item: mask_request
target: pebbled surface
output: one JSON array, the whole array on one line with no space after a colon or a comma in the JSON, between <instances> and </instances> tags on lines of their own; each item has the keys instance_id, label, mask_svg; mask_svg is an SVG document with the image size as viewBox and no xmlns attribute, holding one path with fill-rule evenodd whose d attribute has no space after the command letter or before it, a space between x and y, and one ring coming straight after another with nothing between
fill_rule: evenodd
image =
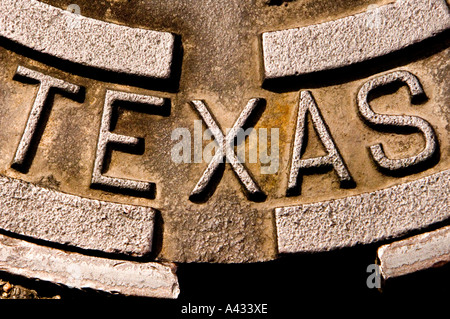
<instances>
[{"instance_id":1,"label":"pebbled surface","mask_svg":"<svg viewBox=\"0 0 450 319\"><path fill-rule=\"evenodd\" d=\"M6 177L0 175L0 205L1 209L0 220L1 229L38 239L77 247L92 250L98 250L105 252L127 254L135 256L141 256L149 253L152 248L153 231L155 212L152 208L127 205L88 199L62 193L54 190L42 188L26 182Z\"/></svg>"},{"instance_id":2,"label":"pebbled surface","mask_svg":"<svg viewBox=\"0 0 450 319\"><path fill-rule=\"evenodd\" d=\"M168 79L171 73L175 36L167 32L159 32L117 25L73 14L68 11L53 7L36 0L0 0L0 7L1 14L0 23L0 35L20 44L43 53L76 63L105 70L153 78Z\"/></svg>"},{"instance_id":3,"label":"pebbled surface","mask_svg":"<svg viewBox=\"0 0 450 319\"><path fill-rule=\"evenodd\" d=\"M442 0L399 0L392 4L385 5L370 11L333 21L306 27L263 33L262 40L265 79L270 79L305 74L342 67L371 59L391 53L436 35L450 27L450 15L446 2Z\"/></svg>"},{"instance_id":4,"label":"pebbled surface","mask_svg":"<svg viewBox=\"0 0 450 319\"><path fill-rule=\"evenodd\" d=\"M448 208L450 204L450 170L446 171L412 182L367 194L329 201L276 209L276 220L278 239L278 248L280 253L289 253L330 250L332 249L360 244L366 244L391 237L399 236L411 230L421 228L436 222L442 221L450 217L450 212Z\"/></svg>"},{"instance_id":5,"label":"pebbled surface","mask_svg":"<svg viewBox=\"0 0 450 319\"><path fill-rule=\"evenodd\" d=\"M103 201L153 207L161 212L161 219L157 226L161 236L155 237L154 253L158 259L181 262L210 262L233 263L264 261L277 258L277 240L273 213L275 208L301 205L368 193L417 180L450 168L448 95L448 41L430 41L423 50L412 50L383 64L349 72L338 78L325 76L313 82L289 82L293 87L262 87L261 33L318 24L365 12L370 4L385 5L391 0L301 0L285 2L280 6L268 6L261 1L161 0L109 0L101 1L77 0L82 15L108 23L180 35L183 47L182 64L178 91L160 91L164 86L153 87L151 83L140 83L139 87L113 77L97 76L96 69L65 68L64 64L42 59L36 51L22 52L8 46L0 49L0 174L57 189L64 193ZM204 99L221 129L231 128L249 100L254 97L266 100L266 108L258 113L255 128L279 128L281 142L278 173L261 174L264 163L244 163L249 173L267 197L264 202L251 202L230 164L226 162L223 174L210 199L204 203L190 202L189 196L208 166L206 162L177 164L171 161L171 149L177 141L171 141L171 134L175 128L186 128L192 133L199 115L190 102ZM412 106L406 88L377 97L370 103L374 111L383 114L419 116L431 123L440 142L440 162L426 170L399 177L380 173L366 148L382 143L389 158L406 158L419 153L424 148L423 135L415 133L376 132L359 118L356 95L367 79L394 69L406 70L419 78L429 99L419 105ZM171 116L164 117L119 107L112 132L119 135L142 138L145 142L143 153L134 154L114 149L105 159L104 174L110 177L156 183L155 199L91 188L91 182L106 90L120 91L171 99ZM356 185L354 188L342 188L334 171L303 176L301 196L286 197L290 163L295 134L298 97L301 90L310 90ZM85 88L85 100L79 103L56 94L47 121L40 125L39 144L34 144L35 155L26 175L10 168L38 88L12 80L19 64ZM308 122L309 137L303 159L323 156L320 140ZM74 0L43 0L48 4L65 10Z\"/></svg>"}]
</instances>

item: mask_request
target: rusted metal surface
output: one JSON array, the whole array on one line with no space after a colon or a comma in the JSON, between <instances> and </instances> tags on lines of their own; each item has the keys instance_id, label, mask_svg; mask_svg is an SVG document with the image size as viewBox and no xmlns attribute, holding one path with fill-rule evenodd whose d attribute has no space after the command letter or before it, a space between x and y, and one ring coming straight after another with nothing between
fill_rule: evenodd
<instances>
[{"instance_id":1,"label":"rusted metal surface","mask_svg":"<svg viewBox=\"0 0 450 319\"><path fill-rule=\"evenodd\" d=\"M448 195L450 161L449 110L449 37L450 17L447 1L306 0L288 1L277 7L266 1L201 1L181 0L109 1L67 0L23 1L0 0L0 119L0 173L3 180L1 230L44 241L105 253L119 253L173 262L247 263L277 259L280 253L330 250L399 236L449 219ZM69 13L66 8L80 8L80 13ZM303 43L312 49L305 53Z\"/></svg>"}]
</instances>

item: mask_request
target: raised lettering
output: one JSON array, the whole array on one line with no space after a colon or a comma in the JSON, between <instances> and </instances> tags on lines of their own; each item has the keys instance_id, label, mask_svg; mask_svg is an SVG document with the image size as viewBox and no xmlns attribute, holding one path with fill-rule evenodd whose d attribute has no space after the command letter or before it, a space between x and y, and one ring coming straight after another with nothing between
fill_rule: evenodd
<instances>
[{"instance_id":1,"label":"raised lettering","mask_svg":"<svg viewBox=\"0 0 450 319\"><path fill-rule=\"evenodd\" d=\"M27 170L28 168L26 161L29 157L31 144L35 140L38 127L45 109L51 107L47 102L52 89L56 89L67 93L76 94L80 92L80 87L78 86L64 81L21 66L18 66L16 73L16 77L25 79L34 82L39 83L39 88L34 102L23 134L15 154L11 167L21 171Z\"/></svg>"},{"instance_id":2,"label":"raised lettering","mask_svg":"<svg viewBox=\"0 0 450 319\"><path fill-rule=\"evenodd\" d=\"M360 114L367 123L375 128L383 130L390 127L401 128L411 128L421 132L425 139L425 148L417 155L401 159L389 159L385 154L382 144L374 145L370 147L370 151L375 162L382 170L392 173L409 169L413 167L417 167L431 160L438 150L438 141L433 127L425 120L417 116L397 115L387 115L375 113L371 108L368 101L370 93L374 90L392 83L397 82L407 84L413 99L424 95L423 89L418 78L409 72L403 71L398 71L378 77L365 83L360 90L357 98Z\"/></svg>"},{"instance_id":3,"label":"raised lettering","mask_svg":"<svg viewBox=\"0 0 450 319\"><path fill-rule=\"evenodd\" d=\"M150 182L146 182L127 179L110 177L103 175L106 154L108 145L124 146L130 148L135 148L141 144L143 140L138 138L116 134L111 132L112 121L114 109L116 102L125 102L135 105L146 105L153 106L146 111L152 114L164 114L165 110L167 106L166 99L158 97L108 90L107 89L105 100L101 124L93 173L91 181L91 187L104 188L111 190L129 191L138 193L148 197L153 197L155 190L155 184Z\"/></svg>"},{"instance_id":4,"label":"raised lettering","mask_svg":"<svg viewBox=\"0 0 450 319\"><path fill-rule=\"evenodd\" d=\"M297 123L291 165L290 173L287 192L287 196L292 196L300 194L301 176L301 172L308 170L332 167L336 171L341 183L341 187L346 187L353 184L353 180L337 148L327 127L312 95L309 91L301 91L300 96ZM307 113L311 114L313 126L328 154L325 156L307 159L301 159L303 153L306 145Z\"/></svg>"},{"instance_id":5,"label":"raised lettering","mask_svg":"<svg viewBox=\"0 0 450 319\"><path fill-rule=\"evenodd\" d=\"M266 197L265 195L247 171L244 165L240 162L235 153L233 148L234 140L240 130L257 107L261 105L263 101L262 99L251 99L246 106L232 128L225 137L222 131L212 116L205 103L198 100L192 101L192 104L198 112L212 133L218 145L218 149L201 178L190 195L190 200L197 201L204 198L210 186L212 179L220 165L224 162L224 158L229 162L240 181L246 189L249 199L254 200L260 200Z\"/></svg>"}]
</instances>

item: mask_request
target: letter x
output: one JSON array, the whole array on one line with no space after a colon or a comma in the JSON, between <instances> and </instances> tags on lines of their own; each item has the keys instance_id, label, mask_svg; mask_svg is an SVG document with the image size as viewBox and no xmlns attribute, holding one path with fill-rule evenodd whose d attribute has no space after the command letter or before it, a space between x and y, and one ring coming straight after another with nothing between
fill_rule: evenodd
<instances>
[{"instance_id":1,"label":"letter x","mask_svg":"<svg viewBox=\"0 0 450 319\"><path fill-rule=\"evenodd\" d=\"M226 159L231 165L235 173L246 190L248 194L249 199L256 200L260 200L266 196L260 189L248 172L245 167L238 159L234 150L234 141L239 131L243 127L250 116L264 100L255 98L250 100L231 129L226 136L225 136L210 112L207 107L204 101L196 100L191 102L194 107L198 112L210 130L219 146L215 154L201 178L190 195L190 199L193 200L200 197L205 196L208 189L208 186L212 184L212 179L220 165Z\"/></svg>"}]
</instances>

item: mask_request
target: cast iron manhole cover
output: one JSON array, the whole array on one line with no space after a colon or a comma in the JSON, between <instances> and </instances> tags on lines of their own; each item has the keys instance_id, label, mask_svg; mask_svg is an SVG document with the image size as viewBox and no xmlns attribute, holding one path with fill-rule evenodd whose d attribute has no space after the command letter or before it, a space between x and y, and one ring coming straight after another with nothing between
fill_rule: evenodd
<instances>
[{"instance_id":1,"label":"cast iron manhole cover","mask_svg":"<svg viewBox=\"0 0 450 319\"><path fill-rule=\"evenodd\" d=\"M245 263L274 260L281 254L324 251L385 240L447 220L450 214L448 207L450 154L449 121L449 41L450 13L446 0L279 1L206 1L188 0L146 1L0 0L1 69L0 74L0 226L3 234L40 244L39 249L6 237L2 239L3 251L16 245L46 256L45 245L77 251L71 286L83 282L83 262L102 268L95 256L129 256L167 262ZM169 282L166 290L149 295L174 296L178 293L170 264L163 264L161 271ZM30 262L27 270L11 264L10 272L39 277L46 267ZM57 273L67 271L63 255L58 267L46 277L57 282ZM132 264L122 271L147 272ZM124 293L145 294L141 291L132 290Z\"/></svg>"}]
</instances>

